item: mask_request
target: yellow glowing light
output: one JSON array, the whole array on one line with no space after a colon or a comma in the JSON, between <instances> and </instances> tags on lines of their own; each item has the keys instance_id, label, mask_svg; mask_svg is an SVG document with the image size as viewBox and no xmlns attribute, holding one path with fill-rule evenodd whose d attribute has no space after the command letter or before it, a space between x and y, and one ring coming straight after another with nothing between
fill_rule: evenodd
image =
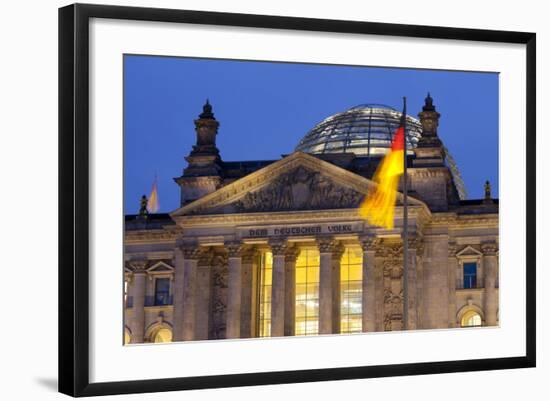
<instances>
[{"instance_id":1,"label":"yellow glowing light","mask_svg":"<svg viewBox=\"0 0 550 401\"><path fill-rule=\"evenodd\" d=\"M172 331L169 329L165 328L161 328L161 329L157 331L154 337L154 342L157 343L163 343L172 342Z\"/></svg>"}]
</instances>

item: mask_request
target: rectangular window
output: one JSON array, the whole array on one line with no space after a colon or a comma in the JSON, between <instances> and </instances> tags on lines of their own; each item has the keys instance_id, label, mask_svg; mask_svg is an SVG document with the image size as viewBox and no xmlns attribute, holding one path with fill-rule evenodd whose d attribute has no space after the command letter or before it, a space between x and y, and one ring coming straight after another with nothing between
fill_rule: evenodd
<instances>
[{"instance_id":1,"label":"rectangular window","mask_svg":"<svg viewBox=\"0 0 550 401\"><path fill-rule=\"evenodd\" d=\"M469 289L478 287L477 286L477 263L473 262L468 262L470 263L464 263L463 266L464 285L464 289Z\"/></svg>"},{"instance_id":2,"label":"rectangular window","mask_svg":"<svg viewBox=\"0 0 550 401\"><path fill-rule=\"evenodd\" d=\"M319 284L320 256L318 251L313 249L309 250L305 249L300 251L296 261L296 298L295 335L311 335L318 334L319 316Z\"/></svg>"},{"instance_id":3,"label":"rectangular window","mask_svg":"<svg viewBox=\"0 0 550 401\"><path fill-rule=\"evenodd\" d=\"M273 261L272 252L264 252L261 254L260 265L259 296L258 335L260 337L269 337L271 334L271 305L272 283L272 269Z\"/></svg>"},{"instance_id":4,"label":"rectangular window","mask_svg":"<svg viewBox=\"0 0 550 401\"><path fill-rule=\"evenodd\" d=\"M341 333L357 333L362 331L362 250L359 248L349 248L347 246L341 260L340 278L341 296Z\"/></svg>"},{"instance_id":5,"label":"rectangular window","mask_svg":"<svg viewBox=\"0 0 550 401\"><path fill-rule=\"evenodd\" d=\"M154 305L169 305L170 303L169 295L170 289L170 278L157 278L155 281L155 296Z\"/></svg>"}]
</instances>

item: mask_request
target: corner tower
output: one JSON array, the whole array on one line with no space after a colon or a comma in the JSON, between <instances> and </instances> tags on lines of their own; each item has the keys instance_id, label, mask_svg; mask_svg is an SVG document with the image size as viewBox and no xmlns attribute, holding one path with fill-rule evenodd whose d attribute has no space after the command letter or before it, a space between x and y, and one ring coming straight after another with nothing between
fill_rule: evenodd
<instances>
[{"instance_id":1,"label":"corner tower","mask_svg":"<svg viewBox=\"0 0 550 401\"><path fill-rule=\"evenodd\" d=\"M182 206L213 192L220 187L221 181L220 170L221 172L221 159L219 154L219 150L216 145L216 138L220 124L215 118L212 110L212 106L207 99L203 107L203 111L195 121L196 143L193 147L189 155L184 159L188 162L188 166L184 169L181 177L175 178L176 183L181 187L181 204Z\"/></svg>"},{"instance_id":2,"label":"corner tower","mask_svg":"<svg viewBox=\"0 0 550 401\"><path fill-rule=\"evenodd\" d=\"M412 189L416 192L418 197L424 201L433 211L444 211L448 210L450 206L458 203L459 197L452 173L446 162L446 153L445 148L438 135L438 128L440 115L437 111L429 92L428 93L422 110L419 114L420 121L422 128L422 133L414 152L415 157L412 162L412 167L408 170L411 182Z\"/></svg>"}]
</instances>

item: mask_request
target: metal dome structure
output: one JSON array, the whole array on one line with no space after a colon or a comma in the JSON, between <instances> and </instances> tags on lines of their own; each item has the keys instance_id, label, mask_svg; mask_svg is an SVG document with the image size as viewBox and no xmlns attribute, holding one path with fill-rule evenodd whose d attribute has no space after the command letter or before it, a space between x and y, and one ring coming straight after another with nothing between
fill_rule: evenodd
<instances>
[{"instance_id":1,"label":"metal dome structure","mask_svg":"<svg viewBox=\"0 0 550 401\"><path fill-rule=\"evenodd\" d=\"M359 156L385 154L390 147L395 130L399 126L402 113L389 106L378 104L363 104L352 108L346 111L338 113L327 118L318 124L306 134L296 147L296 151L315 154L334 153L354 153ZM409 151L415 147L421 136L422 129L420 123L417 119L407 115L406 133L407 147Z\"/></svg>"},{"instance_id":2,"label":"metal dome structure","mask_svg":"<svg viewBox=\"0 0 550 401\"><path fill-rule=\"evenodd\" d=\"M312 154L343 153L353 153L358 156L377 157L385 154L391 146L393 136L400 122L403 113L389 106L378 104L362 104L345 111L330 116L311 129L300 141L294 150ZM422 127L419 119L406 115L406 133L407 153L412 155L412 151L417 145L422 133ZM448 149L444 147L446 155L446 163L450 170L460 199L466 199L467 195L465 186L457 166Z\"/></svg>"}]
</instances>

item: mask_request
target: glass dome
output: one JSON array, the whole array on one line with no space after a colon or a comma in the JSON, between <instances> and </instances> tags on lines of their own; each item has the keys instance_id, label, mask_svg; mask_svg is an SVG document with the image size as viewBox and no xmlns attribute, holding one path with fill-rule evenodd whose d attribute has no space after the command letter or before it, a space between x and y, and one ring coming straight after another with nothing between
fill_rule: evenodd
<instances>
[{"instance_id":1,"label":"glass dome","mask_svg":"<svg viewBox=\"0 0 550 401\"><path fill-rule=\"evenodd\" d=\"M359 156L385 154L390 147L394 133L400 123L402 113L388 106L377 104L363 104L329 117L318 124L306 134L296 147L296 151L315 154L334 153L354 153ZM415 147L421 135L421 123L416 119L407 115L406 131L407 149L411 149Z\"/></svg>"}]
</instances>

